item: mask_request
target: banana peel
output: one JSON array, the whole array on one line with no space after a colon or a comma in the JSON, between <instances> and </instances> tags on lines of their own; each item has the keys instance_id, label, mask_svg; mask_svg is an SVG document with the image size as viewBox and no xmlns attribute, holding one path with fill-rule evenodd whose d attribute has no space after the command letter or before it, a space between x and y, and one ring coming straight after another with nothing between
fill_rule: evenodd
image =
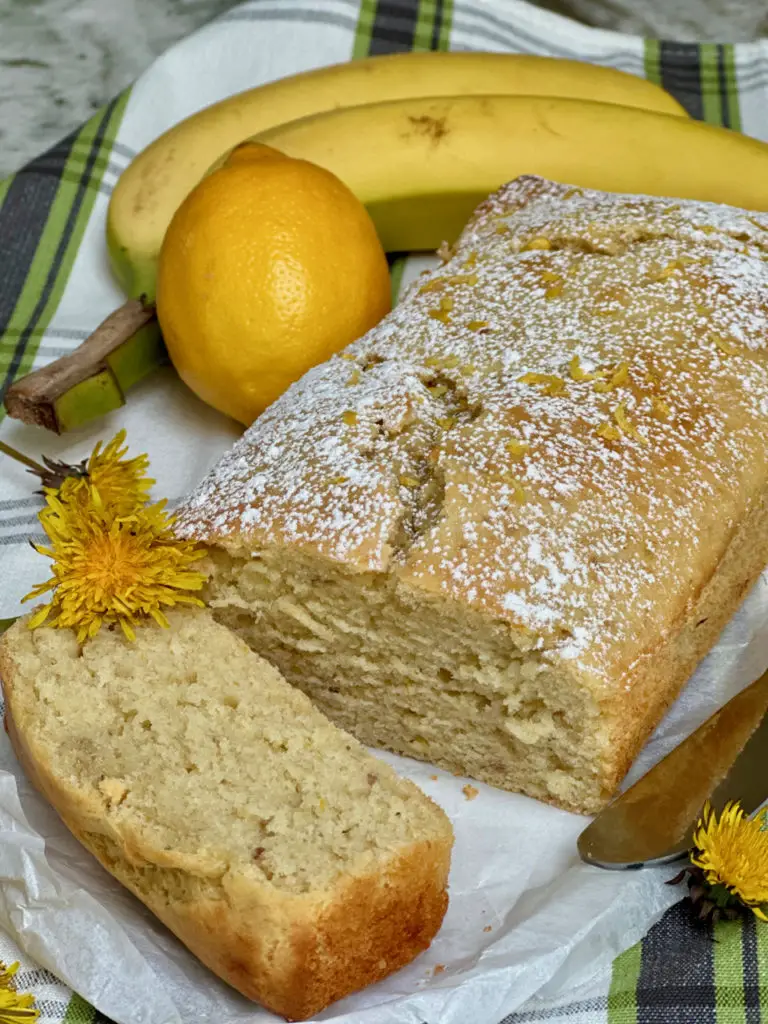
<instances>
[{"instance_id":1,"label":"banana peel","mask_svg":"<svg viewBox=\"0 0 768 1024\"><path fill-rule=\"evenodd\" d=\"M126 391L168 360L153 307L139 300L130 300L113 313L73 352L22 378L11 386L6 393L4 403L9 415L26 423L41 426L58 434L75 429L124 405Z\"/></svg>"}]
</instances>

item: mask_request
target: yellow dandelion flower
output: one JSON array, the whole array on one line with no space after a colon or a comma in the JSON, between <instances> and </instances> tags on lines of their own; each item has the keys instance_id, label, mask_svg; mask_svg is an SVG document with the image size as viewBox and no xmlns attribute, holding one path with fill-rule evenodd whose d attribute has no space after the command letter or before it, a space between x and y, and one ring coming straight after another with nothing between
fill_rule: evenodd
<instances>
[{"instance_id":1,"label":"yellow dandelion flower","mask_svg":"<svg viewBox=\"0 0 768 1024\"><path fill-rule=\"evenodd\" d=\"M39 1020L39 1011L34 1005L34 996L30 994L20 994L10 989L8 990L0 990L0 1024L19 1024L19 1022L29 1022Z\"/></svg>"},{"instance_id":2,"label":"yellow dandelion flower","mask_svg":"<svg viewBox=\"0 0 768 1024\"><path fill-rule=\"evenodd\" d=\"M97 444L88 460L64 478L59 487L44 487L45 495L54 495L71 507L87 505L91 500L91 487L95 487L103 504L109 507L119 516L129 515L148 502L150 489L155 481L146 476L150 464L146 453L127 460L126 432L122 429L111 441L102 448L102 441ZM44 515L51 514L45 509Z\"/></svg>"},{"instance_id":3,"label":"yellow dandelion flower","mask_svg":"<svg viewBox=\"0 0 768 1024\"><path fill-rule=\"evenodd\" d=\"M68 494L55 489L45 494L45 508L37 515L46 533L51 537L52 532L60 539L72 532L77 532L81 527L84 515L97 514L106 522L115 519L126 519L140 511L145 520L152 523L159 534L165 531L168 537L172 536L172 521L165 511L166 499L152 505L136 504L128 497L116 503L103 501L101 492L92 484L88 484L82 490L78 490L76 497L72 500L72 493ZM121 504L131 511L118 512Z\"/></svg>"},{"instance_id":4,"label":"yellow dandelion flower","mask_svg":"<svg viewBox=\"0 0 768 1024\"><path fill-rule=\"evenodd\" d=\"M36 611L29 622L30 629L47 622L54 627L75 629L79 643L93 637L103 624L119 624L128 639L134 639L134 625L151 617L163 627L169 625L162 609L181 604L203 604L192 592L201 590L204 575L190 567L205 554L190 542L174 538L172 531L173 519L165 511L163 502L135 510L132 514L118 517L102 502L100 493L89 485L86 500L80 498L74 506L53 495L47 497L47 512L39 514L49 545L35 545L36 550L53 560L51 579L35 587L24 599L29 601L51 592L51 601Z\"/></svg>"},{"instance_id":5,"label":"yellow dandelion flower","mask_svg":"<svg viewBox=\"0 0 768 1024\"><path fill-rule=\"evenodd\" d=\"M23 994L16 991L14 985L14 977L20 965L16 962L8 966L0 960L0 1024L14 1024L25 1021L36 1021L39 1017L39 1010L34 1007L34 996L30 994Z\"/></svg>"},{"instance_id":6,"label":"yellow dandelion flower","mask_svg":"<svg viewBox=\"0 0 768 1024\"><path fill-rule=\"evenodd\" d=\"M768 904L768 833L765 814L753 819L748 818L739 803L731 801L725 806L719 818L707 802L693 837L694 849L691 855L691 863L701 870L710 886L724 889L752 911L761 920L768 921L768 916L762 906Z\"/></svg>"}]
</instances>

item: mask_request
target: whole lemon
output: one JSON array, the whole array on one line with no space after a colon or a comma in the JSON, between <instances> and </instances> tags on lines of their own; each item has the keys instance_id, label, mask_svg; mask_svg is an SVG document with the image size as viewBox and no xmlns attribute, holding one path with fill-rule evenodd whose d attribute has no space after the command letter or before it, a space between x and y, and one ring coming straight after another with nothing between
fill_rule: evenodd
<instances>
[{"instance_id":1,"label":"whole lemon","mask_svg":"<svg viewBox=\"0 0 768 1024\"><path fill-rule=\"evenodd\" d=\"M182 380L207 403L247 425L312 366L323 361L373 327L391 309L390 284L386 258L366 209L348 188L330 172L307 161L289 158L262 144L245 143L191 192L171 220L160 254L156 311L169 353Z\"/></svg>"}]
</instances>

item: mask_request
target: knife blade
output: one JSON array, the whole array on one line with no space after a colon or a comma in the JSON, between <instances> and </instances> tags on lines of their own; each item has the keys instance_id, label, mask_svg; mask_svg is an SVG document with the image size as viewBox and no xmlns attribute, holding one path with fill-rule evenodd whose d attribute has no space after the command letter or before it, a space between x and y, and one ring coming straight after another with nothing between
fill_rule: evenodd
<instances>
[{"instance_id":1,"label":"knife blade","mask_svg":"<svg viewBox=\"0 0 768 1024\"><path fill-rule=\"evenodd\" d=\"M749 815L768 799L768 676L767 672L725 705L632 786L605 808L580 835L577 846L581 857L587 863L610 869L628 869L675 860L689 851L696 823L708 799L718 813L729 800L739 800Z\"/></svg>"}]
</instances>

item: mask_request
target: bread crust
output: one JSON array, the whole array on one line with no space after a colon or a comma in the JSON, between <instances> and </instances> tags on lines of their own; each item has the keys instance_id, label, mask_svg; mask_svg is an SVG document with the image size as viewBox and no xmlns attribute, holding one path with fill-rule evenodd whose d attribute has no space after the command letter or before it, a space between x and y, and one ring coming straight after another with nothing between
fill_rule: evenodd
<instances>
[{"instance_id":1,"label":"bread crust","mask_svg":"<svg viewBox=\"0 0 768 1024\"><path fill-rule=\"evenodd\" d=\"M25 729L16 694L16 664L6 641L0 642L0 671L6 698L5 726L18 760L30 780L52 806L70 831L97 860L153 912L204 964L245 996L292 1021L306 1020L334 1001L383 978L411 961L427 948L440 926L448 904L447 889L452 837L416 843L394 856L383 870L342 879L328 892L299 895L266 888L237 873L213 871L185 853L155 848L123 822L116 828L99 800L53 772ZM186 898L179 898L179 888L188 890ZM9 633L27 626L19 622Z\"/></svg>"},{"instance_id":2,"label":"bread crust","mask_svg":"<svg viewBox=\"0 0 768 1024\"><path fill-rule=\"evenodd\" d=\"M610 753L603 766L604 802L609 800L644 744L679 694L698 664L715 644L724 628L759 577L768 562L768 488L763 499L740 524L709 580L692 593L686 613L670 628L668 639L647 650L628 671L624 685L603 703L603 712L611 731Z\"/></svg>"}]
</instances>

